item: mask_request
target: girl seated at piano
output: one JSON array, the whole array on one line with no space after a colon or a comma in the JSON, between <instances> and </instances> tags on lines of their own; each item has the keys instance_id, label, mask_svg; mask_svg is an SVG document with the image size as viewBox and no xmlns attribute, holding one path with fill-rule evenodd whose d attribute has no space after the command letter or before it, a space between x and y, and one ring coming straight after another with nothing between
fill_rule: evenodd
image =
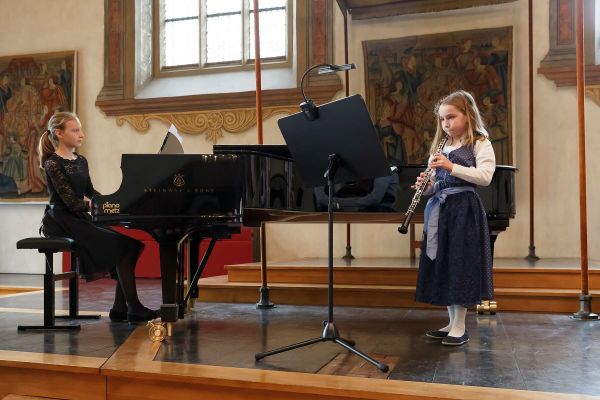
<instances>
[{"instance_id":1,"label":"girl seated at piano","mask_svg":"<svg viewBox=\"0 0 600 400\"><path fill-rule=\"evenodd\" d=\"M431 185L424 194L433 194L427 204L425 211L424 238L419 267L416 294L417 301L448 307L449 324L437 330L426 332L427 337L440 340L445 345L462 345L470 340L465 325L467 308L486 300L493 299L492 258L486 214L482 203L475 190L477 185L486 186L490 184L495 170L495 155L474 99L470 93L460 90L440 100L436 107L437 129L430 152L429 165L434 171ZM423 172L415 185L420 185L423 180ZM447 137L446 145L441 145L443 137Z\"/></svg>"},{"instance_id":2,"label":"girl seated at piano","mask_svg":"<svg viewBox=\"0 0 600 400\"><path fill-rule=\"evenodd\" d=\"M94 225L90 215L90 198L99 194L94 188L90 179L87 160L75 151L81 146L84 136L80 122L76 114L68 112L57 112L50 119L46 130L41 137L39 146L40 166L45 172L49 195L49 203L45 210L40 230L46 236L70 237L75 241L79 263L78 267L80 275L89 282L109 275L117 280L114 303L109 313L111 321L145 322L157 317L157 312L142 305L138 297L134 272L137 260L143 248L142 244L136 240L109 229Z\"/></svg>"}]
</instances>

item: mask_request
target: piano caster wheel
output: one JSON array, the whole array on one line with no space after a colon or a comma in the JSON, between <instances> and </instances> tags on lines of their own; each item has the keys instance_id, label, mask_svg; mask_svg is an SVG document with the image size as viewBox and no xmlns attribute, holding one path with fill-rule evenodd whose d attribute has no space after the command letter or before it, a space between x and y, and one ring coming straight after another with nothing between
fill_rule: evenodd
<instances>
[{"instance_id":1,"label":"piano caster wheel","mask_svg":"<svg viewBox=\"0 0 600 400\"><path fill-rule=\"evenodd\" d=\"M159 320L152 320L147 323L147 326L149 326L149 335L150 339L154 342L160 342L164 341L167 335L167 330L166 323L162 322Z\"/></svg>"},{"instance_id":2,"label":"piano caster wheel","mask_svg":"<svg viewBox=\"0 0 600 400\"><path fill-rule=\"evenodd\" d=\"M495 315L497 311L497 302L492 300L493 301L489 301L490 309L490 315Z\"/></svg>"},{"instance_id":3,"label":"piano caster wheel","mask_svg":"<svg viewBox=\"0 0 600 400\"><path fill-rule=\"evenodd\" d=\"M487 301L487 300L482 302L482 303L477 305L476 309L478 314L481 315L487 312L491 315L495 315L497 311L497 303L495 300L491 300Z\"/></svg>"}]
</instances>

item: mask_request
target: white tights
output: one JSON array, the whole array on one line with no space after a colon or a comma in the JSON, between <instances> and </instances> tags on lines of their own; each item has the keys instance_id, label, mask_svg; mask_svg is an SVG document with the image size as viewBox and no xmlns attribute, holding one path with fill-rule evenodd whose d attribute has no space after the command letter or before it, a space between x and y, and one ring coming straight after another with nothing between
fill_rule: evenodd
<instances>
[{"instance_id":1,"label":"white tights","mask_svg":"<svg viewBox=\"0 0 600 400\"><path fill-rule=\"evenodd\" d=\"M465 332L465 323L467 308L456 304L454 305L447 306L449 317L449 324L446 326L440 329L440 331L448 332L449 336L458 337L462 336Z\"/></svg>"}]
</instances>

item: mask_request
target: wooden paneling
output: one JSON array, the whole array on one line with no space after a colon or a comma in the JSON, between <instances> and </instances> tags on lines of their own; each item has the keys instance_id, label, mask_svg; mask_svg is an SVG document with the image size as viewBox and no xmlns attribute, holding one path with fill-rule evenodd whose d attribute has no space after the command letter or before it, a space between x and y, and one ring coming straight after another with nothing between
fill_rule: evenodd
<instances>
[{"instance_id":1,"label":"wooden paneling","mask_svg":"<svg viewBox=\"0 0 600 400\"><path fill-rule=\"evenodd\" d=\"M30 396L37 396L46 398L69 399L103 400L106 399L106 379L99 375L76 374L71 372L59 372L53 371L24 369L5 367L0 367L0 396L4 396L10 394L14 394Z\"/></svg>"},{"instance_id":2,"label":"wooden paneling","mask_svg":"<svg viewBox=\"0 0 600 400\"><path fill-rule=\"evenodd\" d=\"M99 369L106 360L106 358L98 357L87 357L46 353L22 352L18 351L0 350L0 367L9 367L31 369L49 370L59 372L68 372L94 375L99 373Z\"/></svg>"},{"instance_id":3,"label":"wooden paneling","mask_svg":"<svg viewBox=\"0 0 600 400\"><path fill-rule=\"evenodd\" d=\"M575 312L578 308L578 297L580 293L580 271L572 266L573 262L558 260L554 262L546 261L546 268L513 268L503 267L494 269L495 295L499 311L568 312ZM369 267L367 260L355 266L334 266L334 281L335 304L347 306L426 308L426 304L414 302L415 286L418 269L406 259L405 266L391 267L383 260L379 259L374 263L380 266ZM327 269L322 260L302 260L286 264L281 262L269 267L269 283L271 300L276 304L317 305L327 304ZM251 303L257 301L257 292L260 285L260 268L258 263L228 266L228 276L200 279L200 300L215 302L236 302ZM590 286L595 296L600 294L600 270L593 268L590 272ZM562 263L566 265L562 268L558 267ZM501 264L511 263L503 260Z\"/></svg>"},{"instance_id":4,"label":"wooden paneling","mask_svg":"<svg viewBox=\"0 0 600 400\"><path fill-rule=\"evenodd\" d=\"M294 374L298 376L294 382L289 383L289 390L281 391L274 389L255 389L251 387L243 387L230 388L219 386L196 384L183 381L179 382L166 382L159 379L145 380L141 379L109 378L107 399L112 400L162 399L171 398L213 400L320 400L347 399L360 400L365 399L400 400L498 400L506 399L517 400L598 400L596 396L574 395L477 387L397 381L387 381L382 385L380 380L362 378L346 378L359 380L362 382L349 385L345 382L334 383L338 386L325 389L318 387L308 391L304 385L310 385L317 380L313 374ZM363 381L375 381L368 385L360 386Z\"/></svg>"},{"instance_id":5,"label":"wooden paneling","mask_svg":"<svg viewBox=\"0 0 600 400\"><path fill-rule=\"evenodd\" d=\"M580 270L572 268L494 268L494 282L496 288L538 288L561 289L580 289ZM414 285L417 277L418 268L407 261L402 265L400 260L397 267L388 266L384 267L354 266L343 267L335 266L334 282L338 284L361 285ZM327 284L327 269L325 265L290 265L286 266L279 262L278 265L269 266L269 283L318 284ZM227 266L228 282L243 282L260 283L260 267L258 263ZM600 290L600 270L594 268L590 273L590 285L592 289Z\"/></svg>"},{"instance_id":6,"label":"wooden paneling","mask_svg":"<svg viewBox=\"0 0 600 400\"><path fill-rule=\"evenodd\" d=\"M394 381L368 378L326 375L250 369L153 361L157 348L148 340L145 328L138 328L107 362L101 371L107 378L107 398L119 400L181 398L200 398L207 400L253 399L257 400L284 399L296 400L303 399L414 399L472 400L499 399L524 400L575 399L584 400L599 399L593 396L560 394L517 390L402 381Z\"/></svg>"},{"instance_id":7,"label":"wooden paneling","mask_svg":"<svg viewBox=\"0 0 600 400\"><path fill-rule=\"evenodd\" d=\"M73 356L43 353L34 353L11 351L0 351L0 396L15 395L45 397L63 399L106 399L106 379L100 375L100 369L106 358Z\"/></svg>"}]
</instances>

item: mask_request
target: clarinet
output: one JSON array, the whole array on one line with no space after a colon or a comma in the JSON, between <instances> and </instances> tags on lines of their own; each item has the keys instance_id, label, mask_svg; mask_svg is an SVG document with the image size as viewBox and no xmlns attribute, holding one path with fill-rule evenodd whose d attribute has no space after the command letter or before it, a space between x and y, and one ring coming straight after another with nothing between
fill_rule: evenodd
<instances>
[{"instance_id":1,"label":"clarinet","mask_svg":"<svg viewBox=\"0 0 600 400\"><path fill-rule=\"evenodd\" d=\"M408 209L405 213L404 219L401 226L397 229L400 233L405 234L408 232L408 227L413 216L415 210L420 200L422 194L426 188L430 180L434 170L434 168L429 167L424 171L425 175L421 185L417 189L413 197L410 205ZM437 148L435 153L440 153L443 149L447 141L449 136L445 135L441 140Z\"/></svg>"}]
</instances>

